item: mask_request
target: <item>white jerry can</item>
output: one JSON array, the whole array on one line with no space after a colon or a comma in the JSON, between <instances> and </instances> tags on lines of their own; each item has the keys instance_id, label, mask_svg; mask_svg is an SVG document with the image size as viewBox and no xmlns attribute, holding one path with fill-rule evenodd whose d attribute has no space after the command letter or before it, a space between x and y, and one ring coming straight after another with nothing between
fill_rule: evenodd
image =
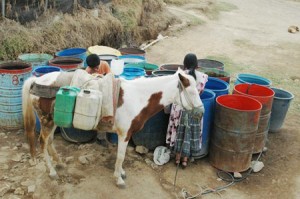
<instances>
[{"instance_id":1,"label":"white jerry can","mask_svg":"<svg viewBox=\"0 0 300 199\"><path fill-rule=\"evenodd\" d=\"M88 89L82 89L76 98L76 103L74 112L73 125L76 128L84 130L91 130L95 128L97 126L99 118L101 113L102 101L102 92L96 90Z\"/></svg>"}]
</instances>

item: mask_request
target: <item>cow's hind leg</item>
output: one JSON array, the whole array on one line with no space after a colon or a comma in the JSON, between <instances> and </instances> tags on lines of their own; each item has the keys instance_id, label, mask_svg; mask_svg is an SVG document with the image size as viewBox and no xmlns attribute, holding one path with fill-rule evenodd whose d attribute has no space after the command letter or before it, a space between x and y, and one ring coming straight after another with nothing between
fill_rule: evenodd
<instances>
[{"instance_id":1,"label":"cow's hind leg","mask_svg":"<svg viewBox=\"0 0 300 199\"><path fill-rule=\"evenodd\" d=\"M58 163L57 167L58 166L61 167L65 167L65 165L62 161L55 148L53 141L54 137L54 133L56 129L57 126L55 125L52 130L48 140L48 150L49 154L54 158L52 159Z\"/></svg>"},{"instance_id":2,"label":"cow's hind leg","mask_svg":"<svg viewBox=\"0 0 300 199\"><path fill-rule=\"evenodd\" d=\"M117 159L116 161L114 175L117 179L117 186L120 188L125 188L125 183L123 178L127 177L126 176L124 169L122 167L123 162L125 158L126 150L128 143L128 141L125 141L125 137L123 136L119 136L118 142L118 146Z\"/></svg>"},{"instance_id":3,"label":"cow's hind leg","mask_svg":"<svg viewBox=\"0 0 300 199\"><path fill-rule=\"evenodd\" d=\"M41 126L41 135L40 137L41 147L44 154L44 158L46 162L47 166L50 171L49 176L54 179L58 177L57 173L51 161L51 157L50 157L48 152L49 146L49 140L51 136L53 136L55 130L53 120L42 119ZM53 153L53 151L49 152L52 153ZM51 141L52 143L52 140Z\"/></svg>"}]
</instances>

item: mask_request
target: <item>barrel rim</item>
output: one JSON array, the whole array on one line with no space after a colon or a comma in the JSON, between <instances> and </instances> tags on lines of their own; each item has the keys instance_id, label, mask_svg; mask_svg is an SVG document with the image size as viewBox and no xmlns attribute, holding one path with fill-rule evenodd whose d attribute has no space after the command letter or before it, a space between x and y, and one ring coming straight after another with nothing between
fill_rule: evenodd
<instances>
[{"instance_id":1,"label":"barrel rim","mask_svg":"<svg viewBox=\"0 0 300 199\"><path fill-rule=\"evenodd\" d=\"M53 69L51 68L55 69L59 69L57 70L60 71L62 70L60 67L48 65L44 65L46 66L39 66L34 69L33 72L37 72L37 70L42 69L50 68Z\"/></svg>"},{"instance_id":2,"label":"barrel rim","mask_svg":"<svg viewBox=\"0 0 300 199\"><path fill-rule=\"evenodd\" d=\"M258 109L248 110L241 110L244 112L254 112L261 111L262 108L262 104L257 100L251 97L235 94L229 95L230 94L226 94L224 95L218 96L216 99L216 103L221 106L228 109L232 110L241 111L240 109L233 108L220 103L219 101L221 98L228 97L246 98L253 101L259 105L259 108Z\"/></svg>"},{"instance_id":3,"label":"barrel rim","mask_svg":"<svg viewBox=\"0 0 300 199\"><path fill-rule=\"evenodd\" d=\"M128 55L124 55L118 56L118 59L135 58L137 59L144 60L145 62L145 57L137 55L133 55L129 54Z\"/></svg>"},{"instance_id":4,"label":"barrel rim","mask_svg":"<svg viewBox=\"0 0 300 199\"><path fill-rule=\"evenodd\" d=\"M255 74L245 73L241 73L237 75L237 80L238 80L243 83L249 83L251 82L247 82L239 78L242 76L246 76L250 78L257 78L261 80L266 82L268 84L263 84L263 86L270 86L272 83L272 81L266 78Z\"/></svg>"},{"instance_id":5,"label":"barrel rim","mask_svg":"<svg viewBox=\"0 0 300 199\"><path fill-rule=\"evenodd\" d=\"M47 56L47 58L42 57L44 61L45 59L45 61L51 59L55 58L53 56L53 55L45 53L22 53L24 54L20 54L18 55L18 59L19 59L26 62L27 61L27 62L31 62L32 61L28 61L26 59L26 61L23 59L21 58L24 56L29 56L33 55L42 56Z\"/></svg>"},{"instance_id":6,"label":"barrel rim","mask_svg":"<svg viewBox=\"0 0 300 199\"><path fill-rule=\"evenodd\" d=\"M127 53L123 55L126 55L141 54L145 54L146 52L146 51L139 48L129 47L123 47L125 48L121 48L117 49L121 52L122 56L123 54L122 52L125 51L123 52ZM133 53L133 51L135 51L137 52L135 52ZM134 50L132 51L129 50ZM128 51L126 51L127 49Z\"/></svg>"},{"instance_id":7,"label":"barrel rim","mask_svg":"<svg viewBox=\"0 0 300 199\"><path fill-rule=\"evenodd\" d=\"M274 98L275 99L290 100L292 100L294 98L294 94L288 91L281 88L279 88L271 87L271 88L274 92L275 93ZM276 97L275 94L276 96L276 91L273 90L273 89L286 93L290 95L290 97L282 98L284 97Z\"/></svg>"},{"instance_id":8,"label":"barrel rim","mask_svg":"<svg viewBox=\"0 0 300 199\"><path fill-rule=\"evenodd\" d=\"M241 84L235 85L233 90L239 94L241 94L247 96L252 97L260 99L271 98L275 96L275 92L270 88L262 85L256 84L243 83ZM245 85L251 85L249 86L253 85L261 87L261 89L266 89L264 90L272 91L272 95L261 96L257 95L252 95L245 93L242 92L236 89L236 87L240 87Z\"/></svg>"},{"instance_id":9,"label":"barrel rim","mask_svg":"<svg viewBox=\"0 0 300 199\"><path fill-rule=\"evenodd\" d=\"M219 64L221 66L213 67L212 68L221 68L219 67L224 68L224 63L220 61L212 59L204 58L201 59L198 59L197 62L198 62L198 66L204 68L210 68L212 67L204 67L200 66L199 62L203 61L206 62L204 61L209 62L214 62Z\"/></svg>"},{"instance_id":10,"label":"barrel rim","mask_svg":"<svg viewBox=\"0 0 300 199\"><path fill-rule=\"evenodd\" d=\"M71 57L71 56L84 54L88 51L86 50L88 49L79 47L75 47L73 48L67 48L59 51L55 53L55 56L62 57ZM60 53L65 52L71 51L74 50L82 51L82 52L70 55L59 55Z\"/></svg>"},{"instance_id":11,"label":"barrel rim","mask_svg":"<svg viewBox=\"0 0 300 199\"><path fill-rule=\"evenodd\" d=\"M202 94L201 93L200 98L203 102L204 101L210 100L216 98L216 95L212 90L208 89L204 89ZM205 93L206 92L212 95L212 97L202 99L201 96L203 94Z\"/></svg>"},{"instance_id":12,"label":"barrel rim","mask_svg":"<svg viewBox=\"0 0 300 199\"><path fill-rule=\"evenodd\" d=\"M9 74L20 74L30 72L32 71L32 64L28 63L29 62L19 61L7 61L9 62L4 62L0 64L0 73ZM3 66L7 66L16 65L17 64L22 64L22 66L26 66L22 69L12 69L14 70L6 69L1 69L1 65L3 68Z\"/></svg>"},{"instance_id":13,"label":"barrel rim","mask_svg":"<svg viewBox=\"0 0 300 199\"><path fill-rule=\"evenodd\" d=\"M172 65L180 67L182 69L184 69L184 65L183 64L175 63L164 63L166 64L162 64L159 66L159 70L171 70L169 69L162 69L162 66L168 65ZM178 70L178 69L179 68L175 69Z\"/></svg>"},{"instance_id":14,"label":"barrel rim","mask_svg":"<svg viewBox=\"0 0 300 199\"><path fill-rule=\"evenodd\" d=\"M218 92L229 90L230 85L226 82L222 80L218 79L220 78L212 77L208 77L208 82L209 80L210 79L216 81L225 85L226 85L226 88L224 89L209 89L213 91L215 90L216 91L220 91ZM210 88L205 88L208 89Z\"/></svg>"},{"instance_id":15,"label":"barrel rim","mask_svg":"<svg viewBox=\"0 0 300 199\"><path fill-rule=\"evenodd\" d=\"M152 75L156 77L163 76L165 75L158 75L155 73L163 72L161 73L166 72L170 72L174 74L166 74L169 75L173 75L178 71L174 70L153 70L152 73Z\"/></svg>"}]
</instances>

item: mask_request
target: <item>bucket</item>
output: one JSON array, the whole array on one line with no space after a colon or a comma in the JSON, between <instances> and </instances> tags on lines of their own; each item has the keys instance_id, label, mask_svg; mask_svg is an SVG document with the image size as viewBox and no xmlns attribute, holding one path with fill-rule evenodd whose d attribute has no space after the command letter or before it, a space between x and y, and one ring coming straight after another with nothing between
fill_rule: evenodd
<instances>
[{"instance_id":1,"label":"bucket","mask_svg":"<svg viewBox=\"0 0 300 199\"><path fill-rule=\"evenodd\" d=\"M162 70L173 70L177 71L179 67L182 69L184 69L184 66L181 64L164 64L162 65L161 65L159 69Z\"/></svg>"},{"instance_id":2,"label":"bucket","mask_svg":"<svg viewBox=\"0 0 300 199\"><path fill-rule=\"evenodd\" d=\"M34 69L33 70L32 75L38 77L43 76L45 74L53 72L61 71L61 68L53 66L43 65L45 66L38 66Z\"/></svg>"},{"instance_id":3,"label":"bucket","mask_svg":"<svg viewBox=\"0 0 300 199\"><path fill-rule=\"evenodd\" d=\"M58 67L62 69L64 71L73 71L79 68L82 68L83 66L83 60L79 58L67 57L57 57L49 61L49 65Z\"/></svg>"},{"instance_id":4,"label":"bucket","mask_svg":"<svg viewBox=\"0 0 300 199\"><path fill-rule=\"evenodd\" d=\"M122 74L119 76L125 78L123 79L131 80L144 76L145 76L145 70L141 68L131 67L126 67L128 68L124 68L124 70Z\"/></svg>"},{"instance_id":5,"label":"bucket","mask_svg":"<svg viewBox=\"0 0 300 199\"><path fill-rule=\"evenodd\" d=\"M98 55L100 60L106 61L109 65L111 65L111 61L114 60L118 59L118 56L109 54L101 54L103 55Z\"/></svg>"},{"instance_id":6,"label":"bucket","mask_svg":"<svg viewBox=\"0 0 300 199\"><path fill-rule=\"evenodd\" d=\"M229 92L229 84L226 82L217 78L212 77L208 77L208 80L205 85L205 88L208 89L212 90L216 95L216 97L220 96L221 95L228 94Z\"/></svg>"},{"instance_id":7,"label":"bucket","mask_svg":"<svg viewBox=\"0 0 300 199\"><path fill-rule=\"evenodd\" d=\"M275 93L274 99L271 111L271 115L269 131L272 132L278 132L281 128L283 124L291 102L293 100L294 96L293 94L285 90L277 88L271 88Z\"/></svg>"},{"instance_id":8,"label":"bucket","mask_svg":"<svg viewBox=\"0 0 300 199\"><path fill-rule=\"evenodd\" d=\"M239 84L234 86L233 94L237 94L247 96L253 98L257 100L262 104L262 108L259 121L258 129L256 135L253 152L254 154L262 152L267 140L268 134L271 111L274 95L275 94L273 90L267 87L255 84Z\"/></svg>"},{"instance_id":9,"label":"bucket","mask_svg":"<svg viewBox=\"0 0 300 199\"><path fill-rule=\"evenodd\" d=\"M118 134L111 132L107 132L106 137L107 135L107 140L112 144L117 144L118 142Z\"/></svg>"},{"instance_id":10,"label":"bucket","mask_svg":"<svg viewBox=\"0 0 300 199\"><path fill-rule=\"evenodd\" d=\"M22 105L22 87L26 79L30 77L31 75L32 68L30 63L15 61L17 62L5 62L0 64L0 127L4 129L11 130L19 129L23 128Z\"/></svg>"},{"instance_id":11,"label":"bucket","mask_svg":"<svg viewBox=\"0 0 300 199\"><path fill-rule=\"evenodd\" d=\"M18 59L23 61L26 62L30 63L32 66L32 70L34 70L37 66L46 65L47 65L49 60L53 59L53 56L49 54L41 53L29 53L25 54L22 54L18 56Z\"/></svg>"},{"instance_id":12,"label":"bucket","mask_svg":"<svg viewBox=\"0 0 300 199\"><path fill-rule=\"evenodd\" d=\"M270 87L270 86L272 82L270 80L260 76L252 74L239 74L238 73L237 78L235 82L235 85L243 83L254 84L256 84L264 86Z\"/></svg>"},{"instance_id":13,"label":"bucket","mask_svg":"<svg viewBox=\"0 0 300 199\"><path fill-rule=\"evenodd\" d=\"M32 75L38 77L43 76L45 74L53 72L61 71L61 69L57 67L53 66L38 66L33 70ZM40 122L37 115L36 114L35 112L36 122L36 126L35 130L38 134L39 133L41 129ZM59 128L57 128L55 132L58 132L59 130Z\"/></svg>"},{"instance_id":14,"label":"bucket","mask_svg":"<svg viewBox=\"0 0 300 199\"><path fill-rule=\"evenodd\" d=\"M166 138L166 134L169 121L169 115L165 114L163 110L162 110L150 118L145 124L142 130L138 131L137 133L133 134L132 139L135 145L141 145L145 147L150 150L154 150L157 146L161 146L165 145Z\"/></svg>"},{"instance_id":15,"label":"bucket","mask_svg":"<svg viewBox=\"0 0 300 199\"><path fill-rule=\"evenodd\" d=\"M201 68L197 69L197 70L206 74L210 77L214 77L222 80L228 83L230 83L230 74L227 72L223 70L213 68L209 69L204 68Z\"/></svg>"},{"instance_id":16,"label":"bucket","mask_svg":"<svg viewBox=\"0 0 300 199\"><path fill-rule=\"evenodd\" d=\"M202 138L200 156L196 158L201 158L206 156L208 154L209 144L211 132L213 121L214 106L215 102L215 98L216 94L212 91L207 89L205 89L203 93L200 96L201 99L204 106L205 110L203 117L202 124Z\"/></svg>"},{"instance_id":17,"label":"bucket","mask_svg":"<svg viewBox=\"0 0 300 199\"><path fill-rule=\"evenodd\" d=\"M67 128L61 127L60 129L62 137L67 141L74 143L84 143L89 142L95 139L96 139L97 133L97 131L91 130L87 131L79 129L73 128Z\"/></svg>"},{"instance_id":18,"label":"bucket","mask_svg":"<svg viewBox=\"0 0 300 199\"><path fill-rule=\"evenodd\" d=\"M102 46L96 45L94 46L90 46L88 49L88 54L106 55L108 54L110 55L121 56L121 54L119 50L106 46Z\"/></svg>"},{"instance_id":19,"label":"bucket","mask_svg":"<svg viewBox=\"0 0 300 199\"><path fill-rule=\"evenodd\" d=\"M145 57L146 52L143 50L137 48L127 47L125 48L120 48L119 51L120 51L122 55L136 55Z\"/></svg>"},{"instance_id":20,"label":"bucket","mask_svg":"<svg viewBox=\"0 0 300 199\"><path fill-rule=\"evenodd\" d=\"M211 165L221 170L229 172L241 172L246 170L250 167L255 138L258 127L260 113L262 106L260 102L250 97L239 95L223 95L216 98L216 105L213 131L211 139L209 155Z\"/></svg>"},{"instance_id":21,"label":"bucket","mask_svg":"<svg viewBox=\"0 0 300 199\"><path fill-rule=\"evenodd\" d=\"M224 70L224 64L221 62L216 60L206 59L198 59L198 64L199 68L206 69L215 69Z\"/></svg>"},{"instance_id":22,"label":"bucket","mask_svg":"<svg viewBox=\"0 0 300 199\"><path fill-rule=\"evenodd\" d=\"M55 53L55 56L58 57L69 57L78 58L82 59L84 63L83 66L85 67L88 65L86 64L87 50L84 48L67 48L69 49L65 49Z\"/></svg>"},{"instance_id":23,"label":"bucket","mask_svg":"<svg viewBox=\"0 0 300 199\"><path fill-rule=\"evenodd\" d=\"M123 55L118 57L119 60L123 60L125 64L129 64L138 63L145 62L145 60L146 62L145 57L134 55Z\"/></svg>"},{"instance_id":24,"label":"bucket","mask_svg":"<svg viewBox=\"0 0 300 199\"><path fill-rule=\"evenodd\" d=\"M145 62L141 62L143 63L126 64L125 68L128 67L135 67L144 69L147 75L152 75L152 71L157 70L158 68L158 66L157 65Z\"/></svg>"},{"instance_id":25,"label":"bucket","mask_svg":"<svg viewBox=\"0 0 300 199\"><path fill-rule=\"evenodd\" d=\"M154 70L156 71L152 71L152 75L155 77L161 76L172 75L176 73L176 70Z\"/></svg>"}]
</instances>

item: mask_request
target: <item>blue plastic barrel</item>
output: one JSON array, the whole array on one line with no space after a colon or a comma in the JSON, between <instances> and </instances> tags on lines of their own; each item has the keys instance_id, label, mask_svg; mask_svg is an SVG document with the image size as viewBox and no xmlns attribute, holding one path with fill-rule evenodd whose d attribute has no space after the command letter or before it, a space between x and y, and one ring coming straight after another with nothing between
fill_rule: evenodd
<instances>
[{"instance_id":1,"label":"blue plastic barrel","mask_svg":"<svg viewBox=\"0 0 300 199\"><path fill-rule=\"evenodd\" d=\"M49 60L53 59L53 56L49 54L41 53L29 53L25 54L22 54L18 56L18 59L23 61L26 62L30 63L32 66L32 70L33 70L37 67L43 65L47 65Z\"/></svg>"},{"instance_id":2,"label":"blue plastic barrel","mask_svg":"<svg viewBox=\"0 0 300 199\"><path fill-rule=\"evenodd\" d=\"M96 139L97 133L97 131L91 130L88 131L74 128L66 128L60 127L61 134L64 139L70 142L75 143L84 143L89 142L95 139Z\"/></svg>"},{"instance_id":3,"label":"blue plastic barrel","mask_svg":"<svg viewBox=\"0 0 300 199\"><path fill-rule=\"evenodd\" d=\"M58 67L45 65L46 66L39 66L34 69L32 73L33 76L39 77L44 75L45 74L53 72L61 71L61 68ZM41 129L40 122L36 113L35 112L36 122L36 126L35 131L39 134ZM55 132L57 133L59 130L59 128L57 128Z\"/></svg>"},{"instance_id":4,"label":"blue plastic barrel","mask_svg":"<svg viewBox=\"0 0 300 199\"><path fill-rule=\"evenodd\" d=\"M138 78L142 76L146 76L144 75L146 74L144 69L136 67L125 67L123 73L119 76L122 77L128 80L132 80Z\"/></svg>"},{"instance_id":5,"label":"blue plastic barrel","mask_svg":"<svg viewBox=\"0 0 300 199\"><path fill-rule=\"evenodd\" d=\"M107 140L111 143L113 144L117 144L118 142L118 134L111 132L107 132L106 137L107 135Z\"/></svg>"},{"instance_id":6,"label":"blue plastic barrel","mask_svg":"<svg viewBox=\"0 0 300 199\"><path fill-rule=\"evenodd\" d=\"M31 64L23 62L5 62L0 65L0 126L4 129L11 130L23 128L22 105L22 87L26 79L30 77L32 69Z\"/></svg>"},{"instance_id":7,"label":"blue plastic barrel","mask_svg":"<svg viewBox=\"0 0 300 199\"><path fill-rule=\"evenodd\" d=\"M201 150L199 155L200 156L195 158L201 158L206 156L208 154L209 146L210 135L211 133L213 122L213 116L214 112L215 100L216 95L213 91L206 89L205 89L203 93L200 96L201 99L205 109L205 112L203 116L202 131L202 141Z\"/></svg>"},{"instance_id":8,"label":"blue plastic barrel","mask_svg":"<svg viewBox=\"0 0 300 199\"><path fill-rule=\"evenodd\" d=\"M271 113L270 123L269 130L271 132L278 132L281 128L283 124L290 105L290 104L294 97L295 96L291 93L282 89L276 88L271 88L275 93L275 94L272 106Z\"/></svg>"},{"instance_id":9,"label":"blue plastic barrel","mask_svg":"<svg viewBox=\"0 0 300 199\"><path fill-rule=\"evenodd\" d=\"M124 60L124 64L127 65L125 64L130 64L139 63L146 62L146 61L145 57L136 55L121 55L123 56L119 56L118 59L123 60Z\"/></svg>"},{"instance_id":10,"label":"blue plastic barrel","mask_svg":"<svg viewBox=\"0 0 300 199\"><path fill-rule=\"evenodd\" d=\"M65 49L55 53L55 56L60 57L73 57L82 59L84 62L84 67L88 66L87 65L86 60L87 54L87 50L84 48L67 48L69 49Z\"/></svg>"},{"instance_id":11,"label":"blue plastic barrel","mask_svg":"<svg viewBox=\"0 0 300 199\"><path fill-rule=\"evenodd\" d=\"M208 80L205 85L205 89L209 89L215 93L217 97L221 95L228 94L229 92L229 84L226 82L217 78L212 77L208 77Z\"/></svg>"},{"instance_id":12,"label":"blue plastic barrel","mask_svg":"<svg viewBox=\"0 0 300 199\"><path fill-rule=\"evenodd\" d=\"M48 73L61 71L61 68L53 66L43 65L45 66L38 66L33 70L32 75L38 77L39 77L43 75Z\"/></svg>"},{"instance_id":13,"label":"blue plastic barrel","mask_svg":"<svg viewBox=\"0 0 300 199\"><path fill-rule=\"evenodd\" d=\"M251 74L239 74L238 73L237 78L235 82L235 85L243 83L254 84L256 84L264 86L270 87L270 86L272 82L268 79L257 75Z\"/></svg>"}]
</instances>

